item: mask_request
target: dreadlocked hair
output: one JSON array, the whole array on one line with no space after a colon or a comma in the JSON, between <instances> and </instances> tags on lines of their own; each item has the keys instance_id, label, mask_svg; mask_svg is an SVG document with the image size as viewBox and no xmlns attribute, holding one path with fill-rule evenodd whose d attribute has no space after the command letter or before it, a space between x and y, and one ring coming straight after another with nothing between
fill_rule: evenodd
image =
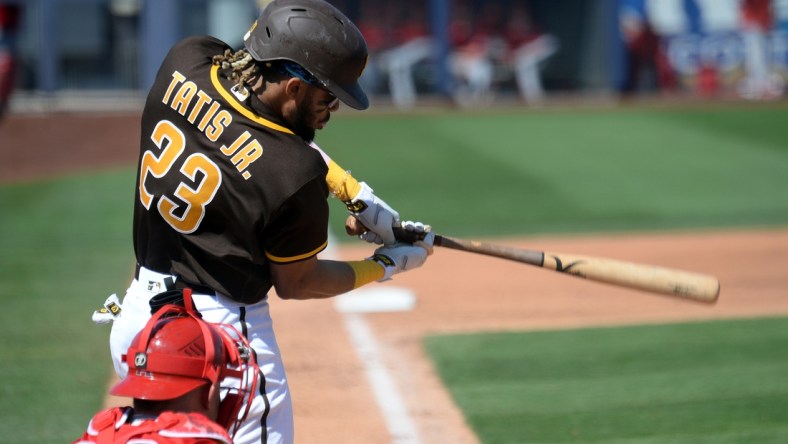
<instances>
[{"instance_id":1,"label":"dreadlocked hair","mask_svg":"<svg viewBox=\"0 0 788 444\"><path fill-rule=\"evenodd\" d=\"M212 62L215 65L219 65L222 70L231 70L229 74L229 78L235 81L239 87L244 85L247 81L260 73L260 67L246 49L241 49L235 52L230 49L226 49L222 55L217 55L213 57Z\"/></svg>"}]
</instances>

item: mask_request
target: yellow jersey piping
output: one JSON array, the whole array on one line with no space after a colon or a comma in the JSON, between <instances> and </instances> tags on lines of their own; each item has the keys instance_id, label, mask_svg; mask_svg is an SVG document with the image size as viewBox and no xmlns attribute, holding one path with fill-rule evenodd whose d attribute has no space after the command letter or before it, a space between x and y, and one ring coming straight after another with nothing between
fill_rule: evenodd
<instances>
[{"instance_id":1,"label":"yellow jersey piping","mask_svg":"<svg viewBox=\"0 0 788 444\"><path fill-rule=\"evenodd\" d=\"M285 263L294 262L308 258L313 256L317 254L323 250L327 247L327 240L321 246L310 252L302 254L297 256L285 257L281 257L275 256L267 252L264 253L266 257L273 262L278 263Z\"/></svg>"}]
</instances>

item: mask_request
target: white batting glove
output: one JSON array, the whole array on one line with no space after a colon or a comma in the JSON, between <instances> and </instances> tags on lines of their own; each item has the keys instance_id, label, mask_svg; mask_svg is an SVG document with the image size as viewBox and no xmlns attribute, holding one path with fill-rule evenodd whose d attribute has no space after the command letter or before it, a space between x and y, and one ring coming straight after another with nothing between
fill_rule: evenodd
<instances>
[{"instance_id":1,"label":"white batting glove","mask_svg":"<svg viewBox=\"0 0 788 444\"><path fill-rule=\"evenodd\" d=\"M369 258L383 265L385 271L384 275L378 282L382 282L390 279L395 274L417 268L421 266L425 263L427 258L433 252L434 233L429 230L429 226L417 222L406 221L402 226L410 231L415 231L421 229L420 233L426 233L423 239L412 244L398 242L391 245L385 245L375 250L375 254Z\"/></svg>"},{"instance_id":2,"label":"white batting glove","mask_svg":"<svg viewBox=\"0 0 788 444\"><path fill-rule=\"evenodd\" d=\"M399 214L385 202L373 194L373 190L364 182L360 182L361 189L356 196L350 202L346 202L349 211L355 217L369 230L358 237L370 243L390 245L396 242L392 228L399 225Z\"/></svg>"},{"instance_id":3,"label":"white batting glove","mask_svg":"<svg viewBox=\"0 0 788 444\"><path fill-rule=\"evenodd\" d=\"M412 244L425 248L430 256L433 252L434 233L431 232L431 226L422 222L408 221L404 221L401 226L405 230L419 234L423 239ZM430 239L427 239L428 235Z\"/></svg>"},{"instance_id":4,"label":"white batting glove","mask_svg":"<svg viewBox=\"0 0 788 444\"><path fill-rule=\"evenodd\" d=\"M95 310L92 316L93 322L97 324L105 324L113 321L121 314L122 307L118 297L116 294L111 294L105 301L101 308Z\"/></svg>"}]
</instances>

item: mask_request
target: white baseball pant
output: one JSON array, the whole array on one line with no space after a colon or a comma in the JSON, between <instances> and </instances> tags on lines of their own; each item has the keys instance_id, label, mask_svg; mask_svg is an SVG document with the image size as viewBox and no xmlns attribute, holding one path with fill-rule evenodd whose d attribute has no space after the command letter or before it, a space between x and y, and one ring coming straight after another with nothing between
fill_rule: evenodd
<instances>
[{"instance_id":1,"label":"white baseball pant","mask_svg":"<svg viewBox=\"0 0 788 444\"><path fill-rule=\"evenodd\" d=\"M258 385L259 389L248 416L235 435L234 442L238 444L292 444L294 440L294 431L292 403L279 348L275 338L267 300L249 305L236 302L221 294L195 294L193 300L196 308L207 322L231 324L246 336L257 355L262 379ZM120 315L114 321L110 336L110 349L116 372L123 379L129 370L122 359L133 339L151 317L149 302L152 297L167 289L167 281L174 282L174 277L151 271L141 267L125 294Z\"/></svg>"}]
</instances>

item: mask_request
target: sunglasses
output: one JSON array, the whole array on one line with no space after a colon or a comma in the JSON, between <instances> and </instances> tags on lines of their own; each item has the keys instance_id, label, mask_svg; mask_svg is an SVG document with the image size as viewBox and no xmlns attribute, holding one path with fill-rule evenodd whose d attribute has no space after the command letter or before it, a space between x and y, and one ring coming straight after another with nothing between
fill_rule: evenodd
<instances>
[{"instance_id":1,"label":"sunglasses","mask_svg":"<svg viewBox=\"0 0 788 444\"><path fill-rule=\"evenodd\" d=\"M299 79L307 84L324 90L329 96L329 100L321 101L319 102L328 108L333 108L337 107L339 103L339 99L325 87L325 85L305 69L296 63L290 62L285 62L280 65L281 68L286 74Z\"/></svg>"},{"instance_id":2,"label":"sunglasses","mask_svg":"<svg viewBox=\"0 0 788 444\"><path fill-rule=\"evenodd\" d=\"M339 99L326 89L322 88L323 89L327 92L329 96L329 100L320 101L320 104L325 106L330 109L336 108L339 104Z\"/></svg>"}]
</instances>

